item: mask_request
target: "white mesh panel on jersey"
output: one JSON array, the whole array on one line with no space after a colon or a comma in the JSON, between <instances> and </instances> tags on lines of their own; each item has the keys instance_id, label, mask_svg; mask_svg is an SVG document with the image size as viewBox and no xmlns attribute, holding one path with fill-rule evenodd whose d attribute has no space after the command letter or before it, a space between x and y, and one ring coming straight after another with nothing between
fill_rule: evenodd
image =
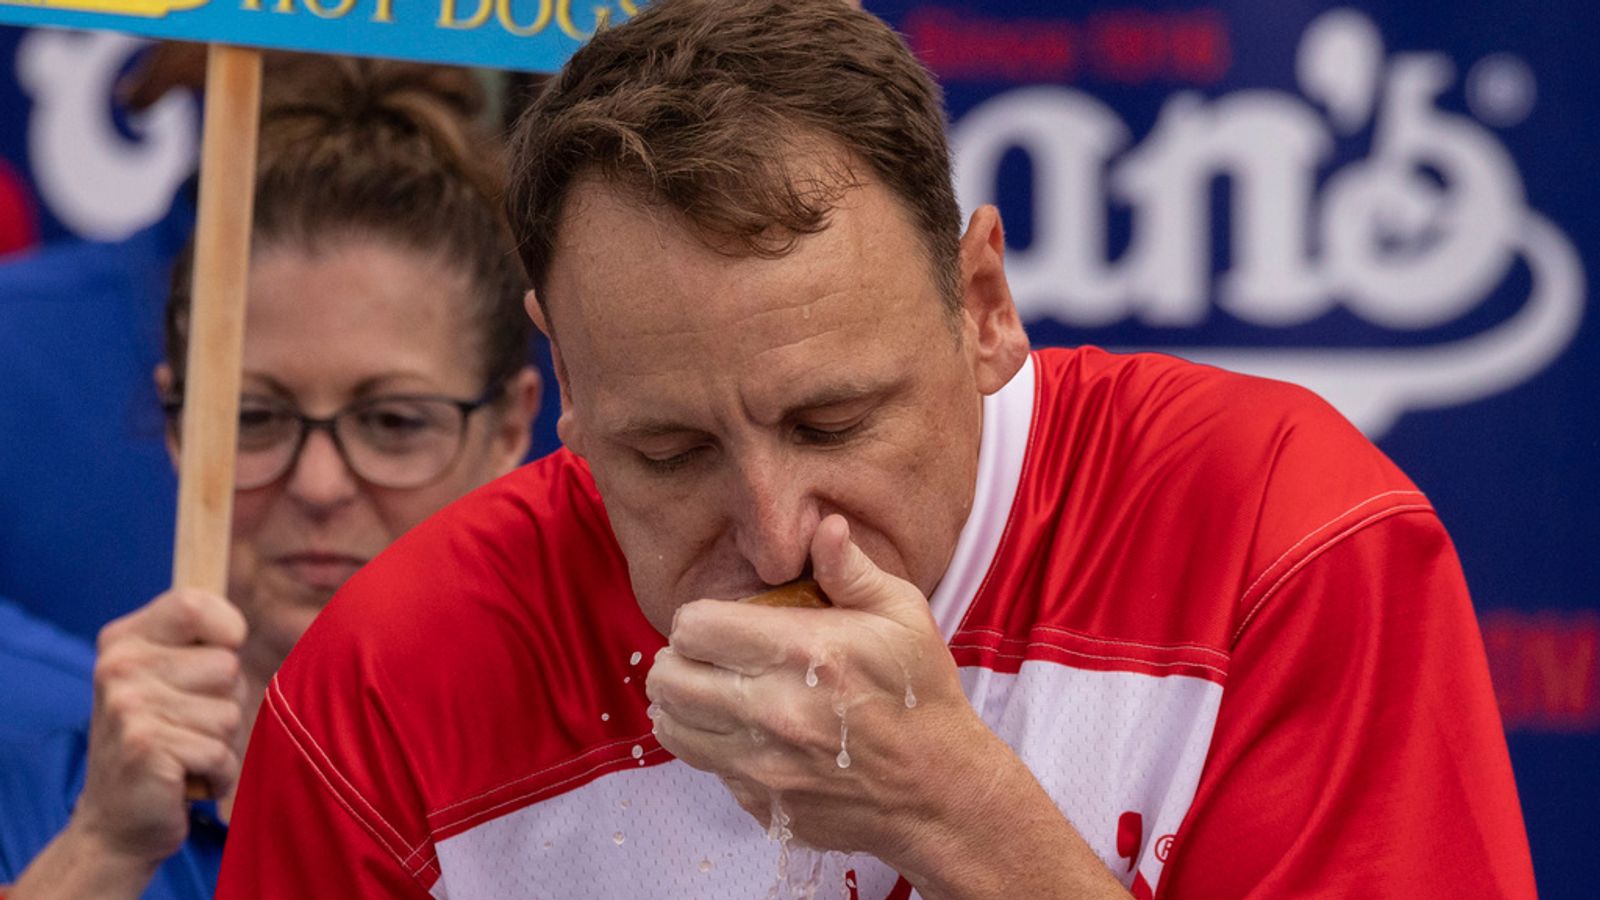
<instances>
[{"instance_id":1,"label":"white mesh panel on jersey","mask_svg":"<svg viewBox=\"0 0 1600 900\"><path fill-rule=\"evenodd\" d=\"M435 894L454 900L596 897L610 900L688 898L699 900L762 900L777 882L779 849L759 824L737 806L719 779L677 761L610 774L573 791L489 821L437 844L443 875ZM1163 868L1156 849L1160 837L1175 832L1191 803L1209 743L1222 688L1198 678L1079 670L1048 662L1026 662L1015 676L971 667L961 669L962 684L984 720L1021 756L1065 815L1125 885L1132 881L1127 859L1117 856L1117 827L1123 812L1138 812L1144 821L1138 868L1153 886ZM817 900L841 898L846 868L856 871L861 900L883 900L898 877L877 859L859 856L827 858Z\"/></svg>"}]
</instances>

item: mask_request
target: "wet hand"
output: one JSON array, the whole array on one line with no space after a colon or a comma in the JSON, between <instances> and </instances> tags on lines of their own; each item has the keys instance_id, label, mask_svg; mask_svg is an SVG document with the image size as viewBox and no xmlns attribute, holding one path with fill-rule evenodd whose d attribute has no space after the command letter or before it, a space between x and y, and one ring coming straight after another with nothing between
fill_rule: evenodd
<instances>
[{"instance_id":1,"label":"wet hand","mask_svg":"<svg viewBox=\"0 0 1600 900\"><path fill-rule=\"evenodd\" d=\"M916 587L879 569L850 539L846 521L832 515L819 526L811 547L814 576L835 606L831 609L772 608L702 600L683 607L647 681L659 741L687 764L721 776L740 805L765 826L779 803L796 838L816 848L870 852L890 862L938 834L959 833L975 774L995 769L984 760L1009 752L976 716L961 690L957 670L924 597Z\"/></svg>"},{"instance_id":2,"label":"wet hand","mask_svg":"<svg viewBox=\"0 0 1600 900\"><path fill-rule=\"evenodd\" d=\"M220 797L232 788L240 768L243 683L238 652L247 630L244 618L225 598L199 590L175 588L136 611L107 625L99 635L85 787L68 828L112 855L153 864L175 853L187 836L186 772L206 778Z\"/></svg>"}]
</instances>

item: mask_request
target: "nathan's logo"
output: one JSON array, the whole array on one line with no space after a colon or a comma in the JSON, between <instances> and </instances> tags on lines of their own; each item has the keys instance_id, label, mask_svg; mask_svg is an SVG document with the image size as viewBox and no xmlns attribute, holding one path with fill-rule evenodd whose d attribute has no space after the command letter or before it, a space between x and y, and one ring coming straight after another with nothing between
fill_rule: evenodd
<instances>
[{"instance_id":1,"label":"nathan's logo","mask_svg":"<svg viewBox=\"0 0 1600 900\"><path fill-rule=\"evenodd\" d=\"M144 18L161 18L172 12L195 9L205 5L211 0L0 0L0 4L44 9L111 14Z\"/></svg>"},{"instance_id":2,"label":"nathan's logo","mask_svg":"<svg viewBox=\"0 0 1600 900\"><path fill-rule=\"evenodd\" d=\"M1460 322L1505 286L1518 262L1527 270L1527 293L1513 314L1464 338L1404 346L1291 348L1192 346L1170 348L1181 355L1257 374L1299 382L1320 392L1372 436L1383 433L1405 410L1462 404L1509 389L1544 369L1569 343L1583 311L1583 271L1569 239L1549 221L1528 207L1518 166L1485 123L1508 125L1525 116L1533 102L1533 77L1519 60L1502 56L1481 60L1466 80L1471 117L1442 110L1437 99L1457 80L1451 62L1440 54L1404 53L1386 59L1382 39L1365 15L1341 9L1321 16L1307 29L1298 48L1296 74L1302 96L1274 90L1241 90L1212 100L1184 92L1167 99L1152 130L1136 147L1120 116L1085 92L1059 87L1029 87L1002 94L967 113L951 132L958 191L966 208L992 200L1002 157L1019 148L1031 163L1033 187L1032 243L1008 258L1011 283L1024 316L1090 329L1127 321L1168 329L1196 329L1217 309L1246 324L1275 330L1314 322L1341 305L1373 328L1415 334ZM1213 263L1212 185L1228 178L1228 262ZM1320 178L1338 140L1371 128L1370 154ZM1107 225L1112 207L1128 209L1132 229L1126 249L1112 261Z\"/></svg>"}]
</instances>

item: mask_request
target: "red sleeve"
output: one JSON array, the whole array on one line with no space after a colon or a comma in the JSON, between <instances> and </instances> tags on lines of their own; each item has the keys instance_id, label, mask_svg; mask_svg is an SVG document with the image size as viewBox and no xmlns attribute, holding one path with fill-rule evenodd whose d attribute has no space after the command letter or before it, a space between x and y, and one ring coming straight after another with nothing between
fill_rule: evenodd
<instances>
[{"instance_id":1,"label":"red sleeve","mask_svg":"<svg viewBox=\"0 0 1600 900\"><path fill-rule=\"evenodd\" d=\"M216 898L268 898L345 897L354 898L425 898L438 871L430 850L414 853L377 806L354 789L311 740L274 684L269 689L252 734L229 831Z\"/></svg>"},{"instance_id":2,"label":"red sleeve","mask_svg":"<svg viewBox=\"0 0 1600 900\"><path fill-rule=\"evenodd\" d=\"M1392 897L1421 898L1535 898L1529 850L1480 637L1457 559L1443 528L1431 510L1401 510L1301 550L1245 609L1212 746L1193 805L1174 842L1157 894L1165 898Z\"/></svg>"},{"instance_id":3,"label":"red sleeve","mask_svg":"<svg viewBox=\"0 0 1600 900\"><path fill-rule=\"evenodd\" d=\"M640 613L596 491L581 462L564 450L483 487L415 527L354 576L312 623L270 685L252 731L220 875L219 898L421 898L443 892L437 844L531 795L519 786L528 773L566 764L618 726L623 708L638 711L635 726L647 731L641 683L590 663L626 668L630 654L660 646L662 640ZM618 721L604 724L600 716L562 717L570 709L618 711ZM563 722L560 729L540 729L541 722Z\"/></svg>"}]
</instances>

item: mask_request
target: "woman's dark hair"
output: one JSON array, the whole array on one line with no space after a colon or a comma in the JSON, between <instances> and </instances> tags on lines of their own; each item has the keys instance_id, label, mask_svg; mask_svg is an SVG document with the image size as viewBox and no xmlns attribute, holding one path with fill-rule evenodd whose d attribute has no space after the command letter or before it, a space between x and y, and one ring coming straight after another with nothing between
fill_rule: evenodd
<instances>
[{"instance_id":1,"label":"woman's dark hair","mask_svg":"<svg viewBox=\"0 0 1600 900\"><path fill-rule=\"evenodd\" d=\"M472 307L466 311L477 334L484 385L494 386L509 378L527 363L531 325L521 302L528 286L501 207L505 178L504 148L480 125L486 92L469 70L407 63L276 53L266 59L253 226L253 247L295 247L311 251L338 237L374 237L407 250L442 257L470 278ZM166 358L181 384L186 353L192 246L176 266L166 313ZM149 70L163 74L183 67L152 65ZM181 46L172 53L193 53Z\"/></svg>"}]
</instances>

